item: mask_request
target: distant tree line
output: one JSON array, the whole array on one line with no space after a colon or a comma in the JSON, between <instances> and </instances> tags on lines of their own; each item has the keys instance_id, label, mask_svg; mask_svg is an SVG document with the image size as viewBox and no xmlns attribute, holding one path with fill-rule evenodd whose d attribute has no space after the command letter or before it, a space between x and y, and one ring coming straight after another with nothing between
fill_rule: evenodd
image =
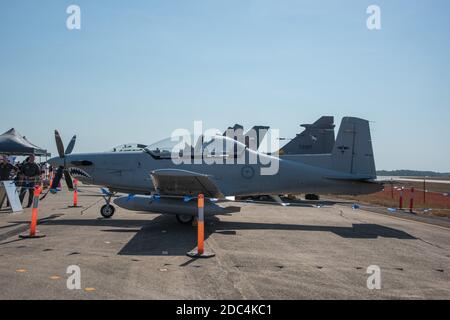
<instances>
[{"instance_id":1,"label":"distant tree line","mask_svg":"<svg viewBox=\"0 0 450 320\"><path fill-rule=\"evenodd\" d=\"M409 170L405 170L403 169L401 170L378 170L377 173L378 176L413 176L417 177L418 176L439 177L448 177L450 176L450 172L445 173L430 171Z\"/></svg>"}]
</instances>

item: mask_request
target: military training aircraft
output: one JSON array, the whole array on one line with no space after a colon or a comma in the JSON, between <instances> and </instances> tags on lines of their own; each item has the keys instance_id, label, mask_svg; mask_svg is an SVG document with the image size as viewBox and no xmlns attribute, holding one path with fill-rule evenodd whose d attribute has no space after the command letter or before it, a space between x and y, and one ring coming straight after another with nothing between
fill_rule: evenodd
<instances>
[{"instance_id":1,"label":"military training aircraft","mask_svg":"<svg viewBox=\"0 0 450 320\"><path fill-rule=\"evenodd\" d=\"M48 160L51 165L58 168L51 189L55 190L64 174L70 189L72 185L71 175L75 177L85 184L89 184L107 187L109 191L105 196L106 203L100 211L105 218L111 217L116 209L110 203L113 193L124 193L129 195L113 199L116 205L130 210L172 214L176 215L179 222L189 223L197 213L195 197L202 192L210 201L205 202L205 215L212 215L226 212L219 201L231 196L279 194L308 192L334 194L365 194L377 192L384 187L375 181L376 173L368 120L351 117L343 117L337 138L331 153L318 155L317 159L313 157L306 162L298 155L272 155L261 153L226 135L217 135L210 137L201 137L201 142L173 141L169 138L149 146L139 145L132 147L116 148L111 152L72 154L75 136L65 151L59 133L55 130L55 138L59 156Z\"/></svg>"}]
</instances>

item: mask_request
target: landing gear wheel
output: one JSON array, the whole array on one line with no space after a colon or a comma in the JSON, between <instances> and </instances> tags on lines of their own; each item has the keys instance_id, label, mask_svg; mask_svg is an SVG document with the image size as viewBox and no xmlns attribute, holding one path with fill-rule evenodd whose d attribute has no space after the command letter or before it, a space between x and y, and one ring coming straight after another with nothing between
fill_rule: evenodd
<instances>
[{"instance_id":1,"label":"landing gear wheel","mask_svg":"<svg viewBox=\"0 0 450 320\"><path fill-rule=\"evenodd\" d=\"M313 194L306 194L305 196L305 200L320 200L320 199L319 195Z\"/></svg>"},{"instance_id":2,"label":"landing gear wheel","mask_svg":"<svg viewBox=\"0 0 450 320\"><path fill-rule=\"evenodd\" d=\"M191 224L194 218L194 216L190 215L183 215L177 214L176 217L177 221L182 224Z\"/></svg>"},{"instance_id":3,"label":"landing gear wheel","mask_svg":"<svg viewBox=\"0 0 450 320\"><path fill-rule=\"evenodd\" d=\"M100 211L101 215L105 218L110 218L114 215L115 211L115 207L111 205L107 204L106 204L102 206Z\"/></svg>"}]
</instances>

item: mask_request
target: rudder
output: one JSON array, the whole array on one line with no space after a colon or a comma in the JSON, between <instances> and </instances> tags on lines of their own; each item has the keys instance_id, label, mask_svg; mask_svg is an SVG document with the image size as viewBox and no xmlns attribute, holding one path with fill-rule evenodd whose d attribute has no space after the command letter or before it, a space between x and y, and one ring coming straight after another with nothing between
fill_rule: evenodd
<instances>
[{"instance_id":1,"label":"rudder","mask_svg":"<svg viewBox=\"0 0 450 320\"><path fill-rule=\"evenodd\" d=\"M376 174L373 151L369 123L367 120L353 117L344 117L342 120L332 154L333 162L333 169L337 171L353 174L371 179L376 179Z\"/></svg>"}]
</instances>

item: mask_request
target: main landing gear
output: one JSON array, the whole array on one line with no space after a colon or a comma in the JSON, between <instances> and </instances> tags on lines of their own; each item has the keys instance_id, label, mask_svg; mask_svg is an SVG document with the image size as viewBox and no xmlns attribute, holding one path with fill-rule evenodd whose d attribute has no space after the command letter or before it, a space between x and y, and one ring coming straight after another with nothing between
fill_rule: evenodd
<instances>
[{"instance_id":1,"label":"main landing gear","mask_svg":"<svg viewBox=\"0 0 450 320\"><path fill-rule=\"evenodd\" d=\"M194 216L190 215L177 214L176 217L177 221L182 224L192 224L193 219L194 221Z\"/></svg>"},{"instance_id":2,"label":"main landing gear","mask_svg":"<svg viewBox=\"0 0 450 320\"><path fill-rule=\"evenodd\" d=\"M114 206L110 204L113 194L107 194L109 195L104 195L103 197L106 203L106 204L102 206L100 210L100 214L105 218L109 219L110 218L114 215L115 211L115 207Z\"/></svg>"},{"instance_id":3,"label":"main landing gear","mask_svg":"<svg viewBox=\"0 0 450 320\"><path fill-rule=\"evenodd\" d=\"M313 194L306 194L305 196L305 200L320 200L320 199L319 195Z\"/></svg>"}]
</instances>

